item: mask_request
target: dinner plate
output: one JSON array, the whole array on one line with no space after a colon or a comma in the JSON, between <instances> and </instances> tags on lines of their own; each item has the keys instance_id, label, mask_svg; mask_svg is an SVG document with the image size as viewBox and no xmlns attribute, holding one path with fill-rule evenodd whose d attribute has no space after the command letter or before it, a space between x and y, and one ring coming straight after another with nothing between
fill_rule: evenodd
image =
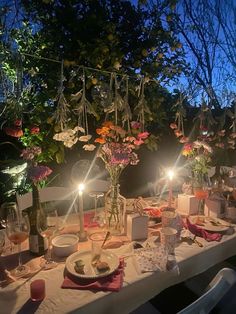
<instances>
[{"instance_id":1,"label":"dinner plate","mask_svg":"<svg viewBox=\"0 0 236 314\"><path fill-rule=\"evenodd\" d=\"M106 251L102 252L100 260L103 262L105 262L109 265L110 269L106 271L101 273L97 271L97 269L91 265L91 251L86 251L82 252L76 252L71 255L66 259L66 263L65 266L68 272L73 275L80 278L86 278L90 279L104 277L112 273L117 269L119 265L119 261L118 257L114 254L110 252ZM83 261L85 265L84 270L85 274L81 274L76 272L74 266L75 268L75 262L79 260Z\"/></svg>"},{"instance_id":2,"label":"dinner plate","mask_svg":"<svg viewBox=\"0 0 236 314\"><path fill-rule=\"evenodd\" d=\"M189 219L191 223L196 224L200 227L207 231L214 232L224 232L228 230L230 226L230 224L222 219L209 217L203 216L199 216L195 215L197 216L190 216ZM198 222L199 219L199 224Z\"/></svg>"}]
</instances>

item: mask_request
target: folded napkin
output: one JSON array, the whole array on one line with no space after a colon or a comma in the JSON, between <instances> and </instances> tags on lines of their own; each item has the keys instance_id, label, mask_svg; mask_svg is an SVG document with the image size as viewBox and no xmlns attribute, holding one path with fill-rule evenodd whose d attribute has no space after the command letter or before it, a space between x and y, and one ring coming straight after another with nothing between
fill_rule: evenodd
<instances>
[{"instance_id":1,"label":"folded napkin","mask_svg":"<svg viewBox=\"0 0 236 314\"><path fill-rule=\"evenodd\" d=\"M137 269L138 271L142 273L146 272L159 271L166 271L167 269L167 262L168 256L166 251L164 247L162 246L156 246L158 247L153 247L136 249L135 252L135 258Z\"/></svg>"},{"instance_id":2,"label":"folded napkin","mask_svg":"<svg viewBox=\"0 0 236 314\"><path fill-rule=\"evenodd\" d=\"M209 242L212 241L220 241L222 237L222 234L216 233L212 233L208 232L202 228L196 225L191 223L188 218L186 219L187 229L192 233L197 236L202 237L207 241Z\"/></svg>"},{"instance_id":3,"label":"folded napkin","mask_svg":"<svg viewBox=\"0 0 236 314\"><path fill-rule=\"evenodd\" d=\"M72 277L68 274L66 275L62 284L61 288L68 289L94 290L99 291L108 291L117 292L122 288L123 282L123 272L125 264L123 259L121 259L120 262L118 269L113 273L105 277L98 278L94 279L78 278Z\"/></svg>"}]
</instances>

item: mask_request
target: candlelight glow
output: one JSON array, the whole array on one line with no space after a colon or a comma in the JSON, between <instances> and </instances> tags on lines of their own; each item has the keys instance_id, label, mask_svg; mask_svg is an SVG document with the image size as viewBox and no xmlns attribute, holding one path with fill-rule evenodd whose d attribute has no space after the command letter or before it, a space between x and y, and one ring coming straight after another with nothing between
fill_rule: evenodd
<instances>
[{"instance_id":1,"label":"candlelight glow","mask_svg":"<svg viewBox=\"0 0 236 314\"><path fill-rule=\"evenodd\" d=\"M175 174L173 170L168 170L167 173L167 175L170 181L171 180L172 181Z\"/></svg>"},{"instance_id":2,"label":"candlelight glow","mask_svg":"<svg viewBox=\"0 0 236 314\"><path fill-rule=\"evenodd\" d=\"M78 188L79 192L83 192L85 188L85 185L82 183L81 182L78 186Z\"/></svg>"}]
</instances>

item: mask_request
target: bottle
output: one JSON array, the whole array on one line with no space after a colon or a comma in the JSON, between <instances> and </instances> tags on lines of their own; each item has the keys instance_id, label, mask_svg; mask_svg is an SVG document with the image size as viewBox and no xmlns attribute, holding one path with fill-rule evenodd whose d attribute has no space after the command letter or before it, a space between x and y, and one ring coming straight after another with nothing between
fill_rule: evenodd
<instances>
[{"instance_id":1,"label":"bottle","mask_svg":"<svg viewBox=\"0 0 236 314\"><path fill-rule=\"evenodd\" d=\"M31 254L39 256L44 254L47 248L47 239L42 237L38 231L37 228L37 217L38 211L42 211L41 205L40 202L39 193L38 189L36 185L33 185L32 196L32 206L29 212L30 231L29 238L29 250Z\"/></svg>"}]
</instances>

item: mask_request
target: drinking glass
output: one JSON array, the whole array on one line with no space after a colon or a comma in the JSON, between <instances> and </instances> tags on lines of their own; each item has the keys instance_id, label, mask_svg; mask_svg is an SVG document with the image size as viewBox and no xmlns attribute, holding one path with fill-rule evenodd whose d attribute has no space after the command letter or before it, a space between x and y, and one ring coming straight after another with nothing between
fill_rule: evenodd
<instances>
[{"instance_id":1,"label":"drinking glass","mask_svg":"<svg viewBox=\"0 0 236 314\"><path fill-rule=\"evenodd\" d=\"M0 223L1 227L6 228L6 224L7 216L11 214L15 215L17 210L16 205L16 203L14 202L6 202L2 204L0 208ZM8 248L11 253L13 250L13 244L10 242L6 243L5 243L7 247L6 248L7 250Z\"/></svg>"},{"instance_id":2,"label":"drinking glass","mask_svg":"<svg viewBox=\"0 0 236 314\"><path fill-rule=\"evenodd\" d=\"M52 256L51 241L54 234L57 230L58 226L58 220L57 211L55 210L49 210L45 207L44 209L38 212L37 219L37 228L42 237L47 238L48 242L48 250L46 255L41 262L40 266L45 269L49 269L53 268L57 266L57 262L53 261Z\"/></svg>"},{"instance_id":3,"label":"drinking glass","mask_svg":"<svg viewBox=\"0 0 236 314\"><path fill-rule=\"evenodd\" d=\"M94 198L94 215L92 219L92 222L98 222L100 224L101 217L100 216L98 212L97 211L97 206L99 198L103 197L104 195L104 193L102 192L93 191L89 193L89 196L92 198Z\"/></svg>"},{"instance_id":4,"label":"drinking glass","mask_svg":"<svg viewBox=\"0 0 236 314\"><path fill-rule=\"evenodd\" d=\"M29 267L22 265L21 248L21 243L22 243L27 239L29 235L30 227L29 220L27 214L18 212L12 212L7 216L6 225L6 233L9 240L13 243L18 246L18 251L19 255L18 262L18 266L12 272L12 274L16 277L21 277L25 275L29 272Z\"/></svg>"}]
</instances>

